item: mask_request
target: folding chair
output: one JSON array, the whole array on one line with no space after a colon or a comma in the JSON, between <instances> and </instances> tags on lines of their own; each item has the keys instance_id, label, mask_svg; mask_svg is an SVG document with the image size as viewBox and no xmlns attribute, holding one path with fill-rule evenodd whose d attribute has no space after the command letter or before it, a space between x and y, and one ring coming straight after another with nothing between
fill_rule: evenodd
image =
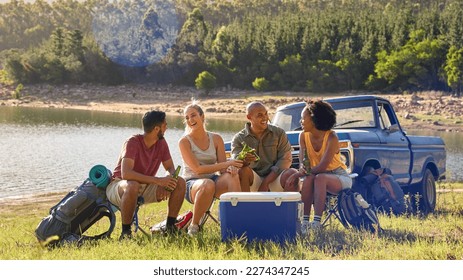
<instances>
[{"instance_id":1,"label":"folding chair","mask_svg":"<svg viewBox=\"0 0 463 280\"><path fill-rule=\"evenodd\" d=\"M219 198L216 198L214 197L212 202L210 206L203 216L201 218L199 224L200 229L202 229L207 220L210 218L217 224L219 224L219 223L218 219L214 217L211 213L211 209L212 209L215 203L215 201Z\"/></svg>"},{"instance_id":2,"label":"folding chair","mask_svg":"<svg viewBox=\"0 0 463 280\"><path fill-rule=\"evenodd\" d=\"M325 213L326 211L325 217L321 223L323 227L327 226L331 223L331 219L333 215L334 216L344 225L338 211L338 202L337 204L338 198L338 194L334 194L328 193L327 194L325 205ZM354 179L359 176L358 175L357 173L352 173L348 175L350 178Z\"/></svg>"}]
</instances>

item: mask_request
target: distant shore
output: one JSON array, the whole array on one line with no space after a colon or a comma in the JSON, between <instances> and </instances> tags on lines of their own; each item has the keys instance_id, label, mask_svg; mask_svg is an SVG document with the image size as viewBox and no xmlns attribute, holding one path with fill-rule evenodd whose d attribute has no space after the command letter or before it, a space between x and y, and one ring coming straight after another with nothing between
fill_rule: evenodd
<instances>
[{"instance_id":1,"label":"distant shore","mask_svg":"<svg viewBox=\"0 0 463 280\"><path fill-rule=\"evenodd\" d=\"M212 91L206 96L194 88L180 87L162 87L145 85L102 86L94 85L63 85L59 86L43 85L25 86L18 99L13 99L11 93L13 88L4 87L0 88L0 106L13 106L63 108L128 113L142 113L153 109L162 110L171 115L181 115L185 106L190 103L192 98L199 100L208 117L221 118L241 118L245 120L245 107L247 103L257 100L265 103L271 116L279 106L312 98L329 97L346 95L373 94L379 95L391 101L404 129L423 129L437 131L463 131L463 98L453 97L447 93L437 92L424 92L409 94L398 94L358 93L354 92L331 94L320 94L296 92L263 92L223 89Z\"/></svg>"}]
</instances>

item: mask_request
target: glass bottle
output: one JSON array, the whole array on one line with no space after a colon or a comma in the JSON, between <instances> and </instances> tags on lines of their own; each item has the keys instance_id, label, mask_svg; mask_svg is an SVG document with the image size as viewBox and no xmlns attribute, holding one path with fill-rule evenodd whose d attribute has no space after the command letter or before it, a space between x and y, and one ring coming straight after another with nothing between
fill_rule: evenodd
<instances>
[{"instance_id":1,"label":"glass bottle","mask_svg":"<svg viewBox=\"0 0 463 280\"><path fill-rule=\"evenodd\" d=\"M310 159L307 152L307 149L305 149L304 152L303 166L304 166L307 176L308 175L311 173Z\"/></svg>"}]
</instances>

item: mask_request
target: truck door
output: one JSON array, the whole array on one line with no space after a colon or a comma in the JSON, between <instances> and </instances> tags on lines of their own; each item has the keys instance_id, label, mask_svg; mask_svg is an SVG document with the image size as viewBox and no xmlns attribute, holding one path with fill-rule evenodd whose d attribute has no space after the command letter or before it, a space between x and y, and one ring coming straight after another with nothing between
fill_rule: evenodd
<instances>
[{"instance_id":1,"label":"truck door","mask_svg":"<svg viewBox=\"0 0 463 280\"><path fill-rule=\"evenodd\" d=\"M379 100L378 99L377 106L380 128L378 135L381 140L382 145L387 154L384 159L380 159L383 166L390 168L396 180L401 184L406 184L409 182L410 176L411 153L409 140L401 128L393 109L390 103Z\"/></svg>"}]
</instances>

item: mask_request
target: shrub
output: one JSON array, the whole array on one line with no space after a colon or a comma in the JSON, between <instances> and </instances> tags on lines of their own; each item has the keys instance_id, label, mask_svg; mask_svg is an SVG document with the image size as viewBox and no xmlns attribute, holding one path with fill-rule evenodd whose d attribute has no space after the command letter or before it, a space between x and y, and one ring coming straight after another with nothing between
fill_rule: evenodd
<instances>
[{"instance_id":1,"label":"shrub","mask_svg":"<svg viewBox=\"0 0 463 280\"><path fill-rule=\"evenodd\" d=\"M14 91L12 93L12 98L16 99L20 99L21 97L21 93L24 87L22 83L18 84Z\"/></svg>"},{"instance_id":2,"label":"shrub","mask_svg":"<svg viewBox=\"0 0 463 280\"><path fill-rule=\"evenodd\" d=\"M264 91L268 89L269 87L269 82L266 78L262 77L257 77L252 83L253 88L259 91Z\"/></svg>"},{"instance_id":3,"label":"shrub","mask_svg":"<svg viewBox=\"0 0 463 280\"><path fill-rule=\"evenodd\" d=\"M198 76L195 81L195 85L197 89L202 90L204 90L206 95L210 92L209 91L216 87L216 77L207 71L202 71Z\"/></svg>"}]
</instances>

